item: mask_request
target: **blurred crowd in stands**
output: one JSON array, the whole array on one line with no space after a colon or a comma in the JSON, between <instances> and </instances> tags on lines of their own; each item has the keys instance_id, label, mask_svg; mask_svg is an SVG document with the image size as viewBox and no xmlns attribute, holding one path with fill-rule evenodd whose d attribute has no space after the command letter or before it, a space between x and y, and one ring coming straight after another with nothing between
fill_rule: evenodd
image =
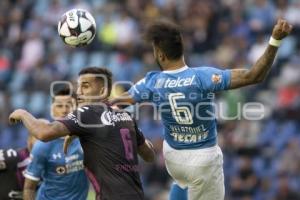
<instances>
[{"instance_id":1,"label":"blurred crowd in stands","mask_svg":"<svg viewBox=\"0 0 300 200\"><path fill-rule=\"evenodd\" d=\"M27 133L22 126L9 126L7 122L8 113L17 108L25 108L38 117L49 118L50 97L49 92L51 82L57 80L74 80L81 68L88 66L105 66L113 72L115 81L130 81L135 82L141 78L150 70L158 70L150 47L143 42L141 34L148 23L159 18L168 18L179 24L182 30L185 46L185 59L190 67L205 65L223 68L250 68L264 51L276 20L281 17L293 24L294 28L292 35L283 42L272 70L263 84L217 94L217 102L222 102L225 106L226 115L233 120L219 120L219 144L223 150L226 188L226 200L300 200L300 54L300 0L84 0L0 0L0 148L19 147L25 146ZM156 164L143 164L142 177L148 200L166 200L171 181L166 171L161 153L163 133L161 123L152 119L152 113L150 108L145 107L141 112L139 124L145 135L153 141L158 153ZM89 10L97 21L97 35L92 44L84 48L72 48L66 47L57 33L57 23L61 15L70 8L81 8ZM239 111L237 104L246 102L261 102L264 106L264 119L256 121L235 119ZM129 89L127 84L122 87L116 87L114 93Z\"/></svg>"}]
</instances>

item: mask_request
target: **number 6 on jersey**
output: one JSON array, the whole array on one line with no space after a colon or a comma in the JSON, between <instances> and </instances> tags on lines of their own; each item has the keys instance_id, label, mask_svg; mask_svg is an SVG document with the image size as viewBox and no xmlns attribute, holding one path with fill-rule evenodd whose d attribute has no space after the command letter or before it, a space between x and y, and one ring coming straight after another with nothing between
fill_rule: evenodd
<instances>
[{"instance_id":1,"label":"number 6 on jersey","mask_svg":"<svg viewBox=\"0 0 300 200\"><path fill-rule=\"evenodd\" d=\"M187 125L189 124L193 124L193 120L191 112L188 106L178 106L176 100L181 99L185 99L185 95L182 93L170 93L168 97L172 112L172 116L173 116L178 124L183 124Z\"/></svg>"}]
</instances>

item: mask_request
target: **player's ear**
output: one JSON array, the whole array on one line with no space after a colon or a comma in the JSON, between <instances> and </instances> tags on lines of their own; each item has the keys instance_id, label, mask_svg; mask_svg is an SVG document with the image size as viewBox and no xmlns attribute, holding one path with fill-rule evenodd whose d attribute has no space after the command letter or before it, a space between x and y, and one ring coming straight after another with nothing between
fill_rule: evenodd
<instances>
[{"instance_id":1,"label":"player's ear","mask_svg":"<svg viewBox=\"0 0 300 200\"><path fill-rule=\"evenodd\" d=\"M156 50L157 56L159 60L164 61L165 59L165 54L160 50L162 49L156 48Z\"/></svg>"},{"instance_id":2,"label":"player's ear","mask_svg":"<svg viewBox=\"0 0 300 200\"><path fill-rule=\"evenodd\" d=\"M103 86L100 90L100 98L102 99L106 97L107 97L108 92L108 88L104 87Z\"/></svg>"}]
</instances>

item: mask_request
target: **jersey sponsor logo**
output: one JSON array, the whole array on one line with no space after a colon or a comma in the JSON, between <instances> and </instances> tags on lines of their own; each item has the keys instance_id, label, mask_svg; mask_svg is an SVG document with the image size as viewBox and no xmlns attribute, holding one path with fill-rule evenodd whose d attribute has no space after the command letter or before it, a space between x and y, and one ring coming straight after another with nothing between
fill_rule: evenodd
<instances>
[{"instance_id":1,"label":"jersey sponsor logo","mask_svg":"<svg viewBox=\"0 0 300 200\"><path fill-rule=\"evenodd\" d=\"M204 132L195 134L186 134L171 132L170 134L173 138L174 141L179 142L188 143L186 144L196 143L206 139L208 136L208 131Z\"/></svg>"},{"instance_id":2,"label":"jersey sponsor logo","mask_svg":"<svg viewBox=\"0 0 300 200\"><path fill-rule=\"evenodd\" d=\"M162 88L164 84L165 80L164 78L160 78L162 79L157 79L155 84L154 88Z\"/></svg>"},{"instance_id":3,"label":"jersey sponsor logo","mask_svg":"<svg viewBox=\"0 0 300 200\"><path fill-rule=\"evenodd\" d=\"M71 162L69 161L77 160L79 158L79 154L75 154L70 156L65 157L66 162Z\"/></svg>"},{"instance_id":4,"label":"jersey sponsor logo","mask_svg":"<svg viewBox=\"0 0 300 200\"><path fill-rule=\"evenodd\" d=\"M84 169L84 167L83 160L76 160L76 161L69 163L64 166L60 166L56 167L56 173L60 175L65 174L67 174L80 171Z\"/></svg>"},{"instance_id":5,"label":"jersey sponsor logo","mask_svg":"<svg viewBox=\"0 0 300 200\"><path fill-rule=\"evenodd\" d=\"M209 130L205 129L203 125L201 125L196 127L184 126L170 126L170 134L173 138L174 141L188 143L196 143L201 141L207 139L208 135L208 131Z\"/></svg>"},{"instance_id":6,"label":"jersey sponsor logo","mask_svg":"<svg viewBox=\"0 0 300 200\"><path fill-rule=\"evenodd\" d=\"M65 168L66 170L67 175L69 173L71 173L83 170L84 168L83 160L77 160L71 163L67 164L66 164Z\"/></svg>"},{"instance_id":7,"label":"jersey sponsor logo","mask_svg":"<svg viewBox=\"0 0 300 200\"><path fill-rule=\"evenodd\" d=\"M6 169L6 163L4 161L0 161L0 170L2 170Z\"/></svg>"},{"instance_id":8,"label":"jersey sponsor logo","mask_svg":"<svg viewBox=\"0 0 300 200\"><path fill-rule=\"evenodd\" d=\"M211 78L211 80L214 84L218 84L221 83L222 79L222 75L217 74L213 74Z\"/></svg>"},{"instance_id":9,"label":"jersey sponsor logo","mask_svg":"<svg viewBox=\"0 0 300 200\"><path fill-rule=\"evenodd\" d=\"M193 77L188 77L184 78L178 77L177 79L173 79L169 78L165 79L166 78L157 79L155 84L154 88L174 88L181 87L190 86L192 85L195 78L195 75L191 76Z\"/></svg>"},{"instance_id":10,"label":"jersey sponsor logo","mask_svg":"<svg viewBox=\"0 0 300 200\"><path fill-rule=\"evenodd\" d=\"M117 122L124 121L132 121L132 119L129 114L125 112L123 113L114 113L110 111L104 111L101 115L100 119L101 119L102 124L109 126L111 126L109 125L115 126L116 121Z\"/></svg>"}]
</instances>

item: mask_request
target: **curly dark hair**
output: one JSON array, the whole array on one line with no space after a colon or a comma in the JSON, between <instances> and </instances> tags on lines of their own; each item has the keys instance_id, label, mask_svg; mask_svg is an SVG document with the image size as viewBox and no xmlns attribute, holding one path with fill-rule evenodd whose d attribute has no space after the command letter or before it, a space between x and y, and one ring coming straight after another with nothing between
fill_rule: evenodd
<instances>
[{"instance_id":1,"label":"curly dark hair","mask_svg":"<svg viewBox=\"0 0 300 200\"><path fill-rule=\"evenodd\" d=\"M165 54L168 59L173 60L179 59L183 54L183 43L181 34L179 26L169 21L165 20L160 20L154 22L148 26L144 35L144 39L148 42L152 43L157 47Z\"/></svg>"}]
</instances>

